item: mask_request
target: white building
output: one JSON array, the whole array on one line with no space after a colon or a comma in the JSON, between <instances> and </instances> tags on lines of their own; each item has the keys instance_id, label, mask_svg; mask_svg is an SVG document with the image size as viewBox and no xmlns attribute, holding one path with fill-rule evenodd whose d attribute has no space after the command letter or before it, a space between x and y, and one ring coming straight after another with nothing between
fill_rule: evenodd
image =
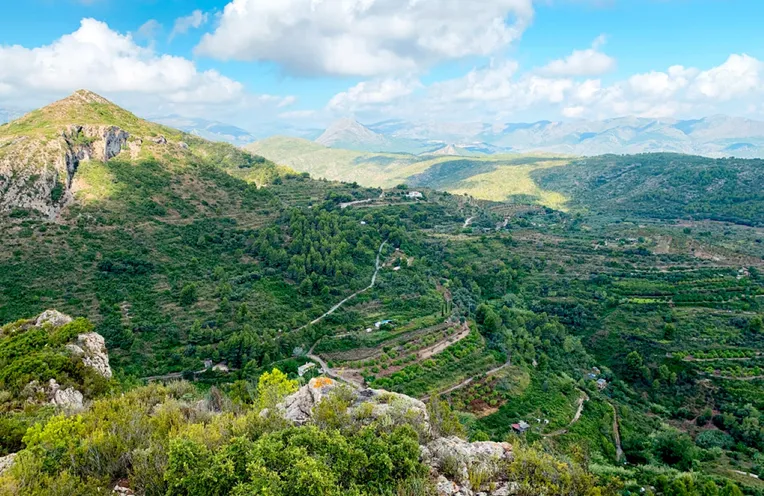
<instances>
[{"instance_id":1,"label":"white building","mask_svg":"<svg viewBox=\"0 0 764 496\"><path fill-rule=\"evenodd\" d=\"M312 369L316 367L316 363L310 362L298 367L298 374L301 378L305 373Z\"/></svg>"}]
</instances>

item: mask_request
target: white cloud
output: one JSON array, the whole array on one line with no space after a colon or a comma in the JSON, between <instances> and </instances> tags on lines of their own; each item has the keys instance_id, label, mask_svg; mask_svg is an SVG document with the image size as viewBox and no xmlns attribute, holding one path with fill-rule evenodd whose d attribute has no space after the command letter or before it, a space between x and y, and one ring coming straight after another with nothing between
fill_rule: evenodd
<instances>
[{"instance_id":1,"label":"white cloud","mask_svg":"<svg viewBox=\"0 0 764 496\"><path fill-rule=\"evenodd\" d=\"M501 106L505 109L516 109L525 108L540 103L557 103L562 101L566 91L574 86L574 82L570 79L560 78L549 78L531 74L515 78L518 68L518 64L512 60L493 64L489 67L473 70L464 77L434 84L430 89L430 96L445 106L450 102L478 102Z\"/></svg>"},{"instance_id":2,"label":"white cloud","mask_svg":"<svg viewBox=\"0 0 764 496\"><path fill-rule=\"evenodd\" d=\"M616 60L598 50L606 41L605 35L600 35L593 43L591 48L584 50L575 50L568 56L562 59L558 59L551 62L548 65L541 69L541 73L551 76L598 76L613 71L616 66Z\"/></svg>"},{"instance_id":3,"label":"white cloud","mask_svg":"<svg viewBox=\"0 0 764 496\"><path fill-rule=\"evenodd\" d=\"M756 91L762 92L764 84L764 63L746 54L739 55L733 54L722 65L700 73L694 80L691 92L696 98L707 98L724 101Z\"/></svg>"},{"instance_id":4,"label":"white cloud","mask_svg":"<svg viewBox=\"0 0 764 496\"><path fill-rule=\"evenodd\" d=\"M0 46L0 82L12 86L17 94L27 95L38 91L57 93L67 92L80 88L111 93L133 92L161 96L175 102L214 103L227 102L241 98L244 92L243 85L212 70L200 72L193 63L185 58L157 54L152 50L137 45L130 35L123 35L111 30L106 24L92 19L83 19L78 30L62 37L49 45L31 49L20 46Z\"/></svg>"},{"instance_id":5,"label":"white cloud","mask_svg":"<svg viewBox=\"0 0 764 496\"><path fill-rule=\"evenodd\" d=\"M176 19L173 29L170 36L171 39L178 35L187 33L191 29L197 29L208 22L208 14L196 9L190 15Z\"/></svg>"},{"instance_id":6,"label":"white cloud","mask_svg":"<svg viewBox=\"0 0 764 496\"><path fill-rule=\"evenodd\" d=\"M222 59L270 61L279 64L289 73L376 76L409 73L442 61L474 55L490 55L518 39L533 17L532 0L477 0L465 1L443 0L232 0L224 9L218 26L213 33L205 35L196 49L196 53Z\"/></svg>"},{"instance_id":7,"label":"white cloud","mask_svg":"<svg viewBox=\"0 0 764 496\"><path fill-rule=\"evenodd\" d=\"M578 94L571 94L570 101L586 108L585 114L594 117L621 115L634 115L646 117L671 117L694 114L718 113L725 102L737 103L744 109L750 100L760 98L764 92L764 63L750 56L733 54L722 64L705 71L695 68L688 68L678 65L670 67L665 72L655 71L634 75L627 79L588 93L585 98Z\"/></svg>"},{"instance_id":8,"label":"white cloud","mask_svg":"<svg viewBox=\"0 0 764 496\"><path fill-rule=\"evenodd\" d=\"M345 112L359 110L373 106L384 104L389 104L413 93L418 88L422 86L417 80L385 79L384 80L364 81L336 95L329 101L327 108L333 111Z\"/></svg>"},{"instance_id":9,"label":"white cloud","mask_svg":"<svg viewBox=\"0 0 764 496\"><path fill-rule=\"evenodd\" d=\"M475 69L461 77L432 84L412 94L403 92L399 97L405 99L391 108L378 83L361 83L349 91L341 93L332 99L333 103L362 100L369 112L376 106L380 113L391 115L427 115L432 118L448 120L469 118L487 121L494 119L515 119L518 114L531 119L541 119L561 117L598 119L632 115L651 118L692 117L714 113L743 113L754 115L760 111L759 102L764 94L764 63L748 55L732 55L722 64L707 70L676 65L665 70L636 74L608 85L596 78L582 80L568 76L551 76L533 68L523 73L515 61L494 61L489 66Z\"/></svg>"},{"instance_id":10,"label":"white cloud","mask_svg":"<svg viewBox=\"0 0 764 496\"><path fill-rule=\"evenodd\" d=\"M249 109L278 108L294 104L295 96L255 95L247 92L242 84L213 70L200 71L192 61L181 57L159 54L152 49L139 46L131 36L112 31L105 23L90 19L83 19L78 30L63 36L49 45L33 48L0 45L0 103L31 107L47 103L82 88L100 93L136 111L149 114L181 112L185 115L208 117L213 114L223 118L227 115L245 112Z\"/></svg>"}]
</instances>

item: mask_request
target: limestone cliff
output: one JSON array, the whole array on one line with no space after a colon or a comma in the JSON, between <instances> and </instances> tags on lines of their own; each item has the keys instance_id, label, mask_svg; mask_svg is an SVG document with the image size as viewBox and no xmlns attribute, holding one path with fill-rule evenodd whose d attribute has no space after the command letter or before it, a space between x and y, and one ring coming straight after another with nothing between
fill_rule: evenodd
<instances>
[{"instance_id":1,"label":"limestone cliff","mask_svg":"<svg viewBox=\"0 0 764 496\"><path fill-rule=\"evenodd\" d=\"M259 184L269 181L278 176L277 165L229 145L213 143L139 118L102 97L86 90L81 90L68 97L6 124L0 125L0 215L16 210L33 211L56 220L68 205L80 200L79 192L88 189L89 185L78 178L78 170L83 162L91 161L105 163L115 159L132 162L147 159L153 159L169 165L197 164L206 161Z\"/></svg>"}]
</instances>

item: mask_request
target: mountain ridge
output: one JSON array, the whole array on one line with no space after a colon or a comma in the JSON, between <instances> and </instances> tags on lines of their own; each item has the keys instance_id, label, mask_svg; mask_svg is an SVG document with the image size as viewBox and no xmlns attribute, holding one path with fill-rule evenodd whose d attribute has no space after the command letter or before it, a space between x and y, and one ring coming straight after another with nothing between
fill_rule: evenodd
<instances>
[{"instance_id":1,"label":"mountain ridge","mask_svg":"<svg viewBox=\"0 0 764 496\"><path fill-rule=\"evenodd\" d=\"M628 116L601 120L555 121L542 120L537 122L491 124L478 122L470 123L419 122L393 119L365 125L353 120L353 128L364 132L353 132L353 140L335 139L339 123L332 124L318 142L330 147L379 152L411 151L417 147L429 148L418 153L430 153L456 143L482 143L477 152L489 154L511 152L544 152L586 156L620 153L673 152L717 158L733 155L743 158L764 157L764 122L738 117L715 115L697 119L656 119ZM408 149L401 149L399 142L407 142Z\"/></svg>"},{"instance_id":2,"label":"mountain ridge","mask_svg":"<svg viewBox=\"0 0 764 496\"><path fill-rule=\"evenodd\" d=\"M230 145L212 142L165 126L144 120L95 93L85 90L78 90L70 96L27 114L0 127L0 211L11 211L18 209L36 211L51 218L56 218L64 208L74 203L76 193L87 196L98 190L78 173L83 163L104 163L116 158L130 162L158 161L168 168L213 163L237 176L261 185L279 174L276 165ZM102 192L112 188L107 184L101 184ZM101 176L108 171L100 170Z\"/></svg>"}]
</instances>

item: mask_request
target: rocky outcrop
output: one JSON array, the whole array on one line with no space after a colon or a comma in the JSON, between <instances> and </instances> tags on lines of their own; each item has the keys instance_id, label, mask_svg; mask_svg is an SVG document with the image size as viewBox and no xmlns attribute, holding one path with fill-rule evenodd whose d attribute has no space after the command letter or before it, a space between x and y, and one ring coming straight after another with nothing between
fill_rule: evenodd
<instances>
[{"instance_id":1,"label":"rocky outcrop","mask_svg":"<svg viewBox=\"0 0 764 496\"><path fill-rule=\"evenodd\" d=\"M75 355L81 357L84 365L93 369L105 378L110 379L113 374L109 364L109 358L104 338L99 333L88 333L79 335L76 342L67 345L67 349Z\"/></svg>"},{"instance_id":2,"label":"rocky outcrop","mask_svg":"<svg viewBox=\"0 0 764 496\"><path fill-rule=\"evenodd\" d=\"M502 468L506 463L512 460L512 446L507 443L485 442L467 442L457 437L437 438L420 449L422 460L443 476L447 475L450 479L451 484L456 488L454 492L446 492L442 494L472 494L464 490L477 491L483 488L472 488L471 485L476 479L481 478L487 481L496 481L501 478Z\"/></svg>"},{"instance_id":3,"label":"rocky outcrop","mask_svg":"<svg viewBox=\"0 0 764 496\"><path fill-rule=\"evenodd\" d=\"M50 399L50 403L69 411L75 411L83 409L84 399L83 393L71 387L64 389L62 389L55 379L50 379L47 392Z\"/></svg>"},{"instance_id":4,"label":"rocky outcrop","mask_svg":"<svg viewBox=\"0 0 764 496\"><path fill-rule=\"evenodd\" d=\"M419 400L400 394L379 390L365 389L360 391L348 390L354 396L347 413L357 417L361 416L375 419L387 415L398 417L404 417L429 429L427 410L425 404ZM334 380L326 377L321 377L313 379L306 385L280 403L277 407L284 417L298 425L303 425L311 420L314 407L321 401L339 387L344 387Z\"/></svg>"},{"instance_id":5,"label":"rocky outcrop","mask_svg":"<svg viewBox=\"0 0 764 496\"><path fill-rule=\"evenodd\" d=\"M14 463L16 456L16 452L5 456L0 457L0 476L4 474L7 471L11 469Z\"/></svg>"},{"instance_id":6,"label":"rocky outcrop","mask_svg":"<svg viewBox=\"0 0 764 496\"><path fill-rule=\"evenodd\" d=\"M78 411L82 409L84 405L84 395L79 391L72 387L64 388L54 379L50 379L47 385L42 385L35 380L26 385L21 393L22 397L26 398L27 403L32 404L50 404L71 412Z\"/></svg>"},{"instance_id":7,"label":"rocky outcrop","mask_svg":"<svg viewBox=\"0 0 764 496\"><path fill-rule=\"evenodd\" d=\"M0 212L16 209L35 210L51 218L57 217L61 210L74 201L72 188L77 171L81 163L88 160L107 161L117 156L124 150L129 150L131 157L137 156L140 151L140 145L128 145L129 133L116 126L69 125L55 138L35 136L22 136L0 139L0 191Z\"/></svg>"},{"instance_id":8,"label":"rocky outcrop","mask_svg":"<svg viewBox=\"0 0 764 496\"><path fill-rule=\"evenodd\" d=\"M439 495L456 496L508 496L517 492L519 486L504 479L505 466L513 459L512 447L509 443L479 442L470 443L457 437L432 438L426 405L419 400L405 395L374 389L353 390L347 387L343 394L351 397L347 413L356 420L373 420L387 417L395 424L407 423L418 427L418 431L425 434L424 438L433 440L420 446L421 461L430 466ZM330 378L321 377L313 379L294 393L286 397L276 408L286 419L298 425L303 425L312 421L314 409L320 402L344 386Z\"/></svg>"},{"instance_id":9,"label":"rocky outcrop","mask_svg":"<svg viewBox=\"0 0 764 496\"><path fill-rule=\"evenodd\" d=\"M56 310L47 310L40 314L35 321L35 326L40 327L47 323L48 324L54 327L60 327L69 323L73 320L71 317Z\"/></svg>"}]
</instances>

